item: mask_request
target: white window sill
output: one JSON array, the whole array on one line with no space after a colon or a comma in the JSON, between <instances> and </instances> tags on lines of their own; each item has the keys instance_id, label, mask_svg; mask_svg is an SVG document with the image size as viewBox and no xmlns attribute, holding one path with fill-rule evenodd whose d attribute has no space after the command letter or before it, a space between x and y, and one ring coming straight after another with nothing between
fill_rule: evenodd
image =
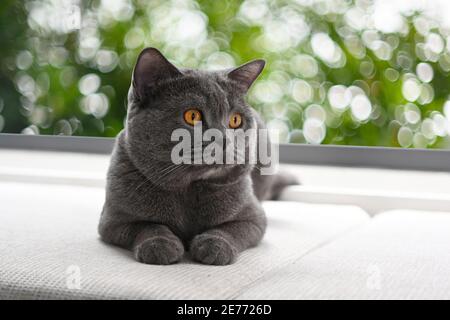
<instances>
[{"instance_id":1,"label":"white window sill","mask_svg":"<svg viewBox=\"0 0 450 320\"><path fill-rule=\"evenodd\" d=\"M292 187L284 192L283 199L310 203L347 204L359 206L371 214L393 209L410 209L440 211L446 211L450 206L450 173L444 172L402 171L397 170L364 168L347 168L327 166L281 165L282 169L297 175L302 182L301 186ZM104 188L106 173L109 162L109 155L87 154L59 152L49 152L2 149L0 153L0 181L7 181L88 186Z\"/></svg>"}]
</instances>

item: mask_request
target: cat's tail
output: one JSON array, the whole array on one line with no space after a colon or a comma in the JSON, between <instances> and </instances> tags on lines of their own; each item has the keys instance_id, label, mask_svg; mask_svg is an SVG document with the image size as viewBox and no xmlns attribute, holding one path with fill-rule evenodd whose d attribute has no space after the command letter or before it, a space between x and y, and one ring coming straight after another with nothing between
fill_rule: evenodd
<instances>
[{"instance_id":1,"label":"cat's tail","mask_svg":"<svg viewBox=\"0 0 450 320\"><path fill-rule=\"evenodd\" d=\"M279 200L281 194L284 189L289 186L295 185L299 185L300 181L292 174L290 174L286 172L280 172L274 176L268 200Z\"/></svg>"},{"instance_id":2,"label":"cat's tail","mask_svg":"<svg viewBox=\"0 0 450 320\"><path fill-rule=\"evenodd\" d=\"M252 173L253 186L255 195L260 201L267 200L279 200L283 190L289 186L296 185L300 184L299 180L292 174L285 172L280 172L274 175L261 175L260 171L255 170Z\"/></svg>"}]
</instances>

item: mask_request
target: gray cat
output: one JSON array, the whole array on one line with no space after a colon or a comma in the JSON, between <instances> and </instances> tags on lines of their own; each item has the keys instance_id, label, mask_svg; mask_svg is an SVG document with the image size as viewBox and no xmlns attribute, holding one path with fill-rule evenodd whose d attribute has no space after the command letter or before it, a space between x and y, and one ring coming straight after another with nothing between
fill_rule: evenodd
<instances>
[{"instance_id":1,"label":"gray cat","mask_svg":"<svg viewBox=\"0 0 450 320\"><path fill-rule=\"evenodd\" d=\"M106 198L98 229L103 241L132 250L137 261L149 264L169 264L177 262L183 257L185 250L189 251L191 258L204 264L225 265L234 262L240 252L259 243L266 229L266 219L260 200L276 199L284 187L296 183L295 179L286 175L260 175L260 166L248 164L174 164L171 160L171 151L175 143L171 139L172 131L178 128L194 129L190 120L198 116L206 128L216 128L222 131L229 127L235 127L237 119L233 115L239 114L239 127L245 130L253 127L264 128L264 124L256 112L244 102L244 98L247 91L264 67L264 60L255 60L230 71L210 72L195 70L181 70L172 65L159 51L153 48L147 48L139 55L133 74L133 78L128 97L128 111L125 128L117 136L107 177Z\"/></svg>"}]
</instances>

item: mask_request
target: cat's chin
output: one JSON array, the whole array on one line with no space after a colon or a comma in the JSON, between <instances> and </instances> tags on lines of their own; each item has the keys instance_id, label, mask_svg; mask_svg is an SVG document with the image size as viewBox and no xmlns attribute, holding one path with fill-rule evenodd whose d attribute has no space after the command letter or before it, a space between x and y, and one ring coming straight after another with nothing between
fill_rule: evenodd
<instances>
[{"instance_id":1,"label":"cat's chin","mask_svg":"<svg viewBox=\"0 0 450 320\"><path fill-rule=\"evenodd\" d=\"M210 179L219 178L223 177L227 172L228 170L223 166L213 166L210 168L208 168L203 172L199 175L197 180L206 180Z\"/></svg>"},{"instance_id":2,"label":"cat's chin","mask_svg":"<svg viewBox=\"0 0 450 320\"><path fill-rule=\"evenodd\" d=\"M200 173L196 176L195 181L204 181L209 182L215 184L227 184L232 183L239 179L247 173L250 172L252 167L248 165L214 165L208 166L202 168Z\"/></svg>"}]
</instances>

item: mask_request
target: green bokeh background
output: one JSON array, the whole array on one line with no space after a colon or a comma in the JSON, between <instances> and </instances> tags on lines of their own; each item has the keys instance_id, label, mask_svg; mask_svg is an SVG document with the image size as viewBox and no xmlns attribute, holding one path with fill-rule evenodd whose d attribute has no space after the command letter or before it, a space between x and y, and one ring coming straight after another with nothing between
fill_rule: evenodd
<instances>
[{"instance_id":1,"label":"green bokeh background","mask_svg":"<svg viewBox=\"0 0 450 320\"><path fill-rule=\"evenodd\" d=\"M410 12L402 17L402 29L390 32L377 31L364 14L360 17L369 21L358 27L353 26L347 13L371 13L372 1L296 1L292 0L212 1L59 1L42 0L20 1L3 0L0 4L0 131L6 133L58 134L113 137L122 129L132 68L138 53L146 46L158 47L177 66L212 69L237 65L256 58L265 58L267 65L258 82L249 93L249 101L263 116L269 124L282 130L283 142L376 146L432 148L449 148L448 121L445 109L449 94L450 55L445 47L449 31L418 12ZM334 106L328 90L335 85L343 85L351 91L367 96L370 102L370 116L363 119L356 117L350 106L339 109ZM325 61L311 44L313 36L318 33L328 35L341 57L338 62ZM422 62L433 69L432 80L421 81L417 67ZM405 94L405 82L412 79L422 93L412 98ZM81 78L91 74L93 92L80 93ZM296 64L300 57L310 58L311 65ZM316 66L317 70L305 77L304 68ZM305 126L308 118L317 118L313 128ZM367 39L374 35L383 50ZM301 84L296 90L295 82Z\"/></svg>"}]
</instances>

